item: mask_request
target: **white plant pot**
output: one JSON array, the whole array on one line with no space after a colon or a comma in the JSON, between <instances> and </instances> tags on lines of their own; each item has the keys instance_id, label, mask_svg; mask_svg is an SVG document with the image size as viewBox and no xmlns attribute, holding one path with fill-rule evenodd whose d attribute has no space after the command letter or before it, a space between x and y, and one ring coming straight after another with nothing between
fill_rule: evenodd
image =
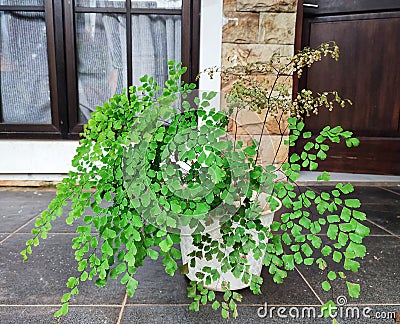
<instances>
[{"instance_id":1,"label":"white plant pot","mask_svg":"<svg viewBox=\"0 0 400 324\"><path fill-rule=\"evenodd\" d=\"M195 274L200 271L203 267L207 266L213 269L217 269L221 276L218 280L213 282L209 285L205 285L206 288L216 291L223 291L222 284L224 282L230 282L230 290L239 290L250 286L250 282L246 284L242 282L241 278L236 278L231 271L224 273L222 272L220 264L214 256L210 261L203 259L196 258L196 264L194 268L190 268L190 259L189 254L198 249L193 244L193 240L191 235L181 235L181 242L180 244L183 264L189 263L189 271L186 275L191 281L199 281ZM269 228L273 221L274 213L270 210L268 205L265 201L268 196L269 195L261 193L258 198L263 209L260 219L261 223L266 227ZM260 276L262 269L264 254L257 260L253 257L252 251L247 255L247 259L250 266L249 273ZM213 240L222 240L222 235L219 230L220 228L214 225L206 226L205 227L204 233L208 233ZM248 230L248 233L252 234L253 238L258 245L259 242L258 235L255 230ZM279 206L275 211L279 210L282 206L280 201L274 197L279 202ZM228 254L232 252L233 248L228 248L226 252Z\"/></svg>"}]
</instances>

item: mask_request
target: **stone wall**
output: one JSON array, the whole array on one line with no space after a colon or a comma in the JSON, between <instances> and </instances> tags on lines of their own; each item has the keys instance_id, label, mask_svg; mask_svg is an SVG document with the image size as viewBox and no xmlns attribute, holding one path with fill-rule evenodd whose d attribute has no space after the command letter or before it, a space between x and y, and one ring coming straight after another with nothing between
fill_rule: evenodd
<instances>
[{"instance_id":1,"label":"stone wall","mask_svg":"<svg viewBox=\"0 0 400 324\"><path fill-rule=\"evenodd\" d=\"M222 49L222 64L227 67L233 63L227 59L240 60L246 62L267 62L275 52L281 55L292 55L294 51L295 31L297 0L224 0L224 19ZM288 148L281 144L280 130L285 129L285 117L279 126L273 119L267 119L265 130L261 143L261 164L268 164L272 162L280 164L286 160L288 155ZM244 142L249 140L252 135L256 140L260 140L260 136L254 136L260 134L265 114L258 114L254 112L247 112L239 117L238 122L241 126L237 132ZM221 88L223 92L228 91L230 84L222 82ZM285 132L283 140L287 138L287 132ZM293 86L289 78L289 87ZM266 74L265 78L271 77Z\"/></svg>"}]
</instances>

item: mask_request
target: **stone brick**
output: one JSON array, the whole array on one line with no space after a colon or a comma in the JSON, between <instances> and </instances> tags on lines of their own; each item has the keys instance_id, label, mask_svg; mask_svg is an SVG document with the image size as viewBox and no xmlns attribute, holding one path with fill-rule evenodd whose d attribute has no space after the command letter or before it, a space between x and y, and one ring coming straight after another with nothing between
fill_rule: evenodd
<instances>
[{"instance_id":1,"label":"stone brick","mask_svg":"<svg viewBox=\"0 0 400 324\"><path fill-rule=\"evenodd\" d=\"M259 42L267 44L294 44L295 38L295 29L296 13L260 13L260 35Z\"/></svg>"},{"instance_id":2,"label":"stone brick","mask_svg":"<svg viewBox=\"0 0 400 324\"><path fill-rule=\"evenodd\" d=\"M263 135L260 148L260 161L257 161L263 165L278 164L282 164L286 162L288 158L289 150L288 146L283 144L285 140L288 140L288 136L272 135Z\"/></svg>"},{"instance_id":3,"label":"stone brick","mask_svg":"<svg viewBox=\"0 0 400 324\"><path fill-rule=\"evenodd\" d=\"M295 12L297 7L297 0L237 0L237 11L253 11L274 12Z\"/></svg>"},{"instance_id":4,"label":"stone brick","mask_svg":"<svg viewBox=\"0 0 400 324\"><path fill-rule=\"evenodd\" d=\"M269 90L271 88L276 79L276 74L262 74L264 75L254 76L257 80L259 85L265 87ZM276 85L282 86L284 85L289 91L289 93L292 88L293 84L293 79L291 76L287 76L281 75L276 82ZM221 91L224 95L225 94L229 93L232 89L234 81L235 80L231 79L227 81L223 79L221 82Z\"/></svg>"},{"instance_id":5,"label":"stone brick","mask_svg":"<svg viewBox=\"0 0 400 324\"><path fill-rule=\"evenodd\" d=\"M277 113L275 118L270 113L265 122L264 130L263 125L267 111L265 110L260 113L260 114L256 112L247 110L241 110L238 114L234 113L234 119L232 118L228 126L228 131L232 134L236 133L242 135L259 135L263 134L276 135L287 135L288 131L287 127L288 125L287 120L288 114Z\"/></svg>"},{"instance_id":6,"label":"stone brick","mask_svg":"<svg viewBox=\"0 0 400 324\"><path fill-rule=\"evenodd\" d=\"M259 13L247 13L229 12L224 13L225 18L230 19L223 27L223 42L238 43L257 43L259 38Z\"/></svg>"},{"instance_id":7,"label":"stone brick","mask_svg":"<svg viewBox=\"0 0 400 324\"><path fill-rule=\"evenodd\" d=\"M261 139L260 152L257 162L258 164L262 164L264 166L273 164L278 165L285 163L287 160L289 151L288 146L284 145L283 142L288 139L288 136L270 135L263 135ZM237 135L236 140L238 141L242 141L245 147L251 145L253 139L259 142L260 140L260 136L254 135L255 136L245 135ZM233 136L228 138L233 140Z\"/></svg>"},{"instance_id":8,"label":"stone brick","mask_svg":"<svg viewBox=\"0 0 400 324\"><path fill-rule=\"evenodd\" d=\"M268 62L274 53L278 53L282 56L290 56L294 54L294 45L261 44L240 44L222 43L222 66L232 66L232 62L228 62L228 57L241 61L246 62Z\"/></svg>"},{"instance_id":9,"label":"stone brick","mask_svg":"<svg viewBox=\"0 0 400 324\"><path fill-rule=\"evenodd\" d=\"M231 11L236 11L237 1L238 0L224 0L223 3L223 8L224 12Z\"/></svg>"}]
</instances>

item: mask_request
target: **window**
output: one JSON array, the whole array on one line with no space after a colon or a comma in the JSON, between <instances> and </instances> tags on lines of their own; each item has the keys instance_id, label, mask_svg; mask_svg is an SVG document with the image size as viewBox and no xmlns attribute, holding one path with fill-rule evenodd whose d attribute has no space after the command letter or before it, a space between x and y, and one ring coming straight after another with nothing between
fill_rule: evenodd
<instances>
[{"instance_id":1,"label":"window","mask_svg":"<svg viewBox=\"0 0 400 324\"><path fill-rule=\"evenodd\" d=\"M90 114L97 106L102 104L115 93L121 93L131 85L137 84L139 77L146 73L154 76L159 83L163 83L167 76L167 61L171 60L182 61L189 71L185 81L193 81L198 71L199 31L199 11L200 1L196 0L86 0L64 1L30 0L0 0L0 54L1 62L0 85L0 138L77 138Z\"/></svg>"}]
</instances>

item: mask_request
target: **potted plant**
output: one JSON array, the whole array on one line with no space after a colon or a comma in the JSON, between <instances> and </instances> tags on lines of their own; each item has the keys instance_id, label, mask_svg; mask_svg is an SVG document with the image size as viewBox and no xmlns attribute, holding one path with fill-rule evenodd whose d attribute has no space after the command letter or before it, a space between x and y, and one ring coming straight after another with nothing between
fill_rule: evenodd
<instances>
[{"instance_id":1,"label":"potted plant","mask_svg":"<svg viewBox=\"0 0 400 324\"><path fill-rule=\"evenodd\" d=\"M85 128L72 164L75 169L58 185L56 197L36 221L32 239L28 240L26 249L21 252L25 260L42 238L46 238L53 220L62 215L63 207L71 202L72 209L65 221L70 224L81 217L86 225L76 227L77 236L73 240L79 275L67 279L69 291L63 295L61 308L54 316L66 315L70 298L78 293L79 282L95 280L97 285L104 286L109 278L120 280L131 297L138 285L134 275L146 257L161 259L166 272L172 276L179 270L191 279L187 295L193 299L190 309L197 311L201 304L212 303L213 309L221 309L222 317L237 316L237 302L243 298L235 289L247 286L256 294L261 294L261 265L266 266L276 283L281 283L296 264L317 265L328 274L321 287L328 291L336 278L345 279L345 271L358 271L358 259L366 255L362 240L370 231L362 222L366 215L359 211L360 203L357 199L345 199L345 195L353 191L351 184L339 184L330 192L316 193L310 190L295 190L301 166L316 170L319 159L325 159L331 142L336 143L344 140L349 147L358 145L358 140L340 127L326 127L315 137L304 129L303 116L325 107L331 110L335 102L342 107L347 103L336 92L316 94L304 90L292 100L283 81L294 73L300 75L303 69L327 55L337 59L338 49L335 43L326 43L314 50L306 49L290 58L275 56L267 63L241 64L221 69L212 68L205 71L211 76L217 71L232 84L225 109L217 110L212 107L217 94L212 92L194 96L195 85L179 81L186 70L179 64L169 63L169 77L163 88L147 75L141 78L142 86L129 88L129 94L116 95L93 113ZM309 138L300 155L292 154L281 166L273 159L264 166L261 161L262 137L241 141L238 132L241 126L238 117L245 110L259 112L263 118L261 137L264 133L267 119L272 118L281 130L280 146L293 146L300 137ZM359 297L359 285L347 282L349 296ZM276 79L268 85L260 77L274 71ZM343 265L343 272L330 270L330 261ZM325 229L331 242L324 242L316 235ZM282 204L286 210L272 221L273 214ZM327 181L330 175L324 171L318 179ZM212 289L225 291L220 299ZM321 251L322 257L314 258L315 250ZM93 210L95 216L86 215L87 208ZM314 206L316 213L309 212Z\"/></svg>"}]
</instances>

